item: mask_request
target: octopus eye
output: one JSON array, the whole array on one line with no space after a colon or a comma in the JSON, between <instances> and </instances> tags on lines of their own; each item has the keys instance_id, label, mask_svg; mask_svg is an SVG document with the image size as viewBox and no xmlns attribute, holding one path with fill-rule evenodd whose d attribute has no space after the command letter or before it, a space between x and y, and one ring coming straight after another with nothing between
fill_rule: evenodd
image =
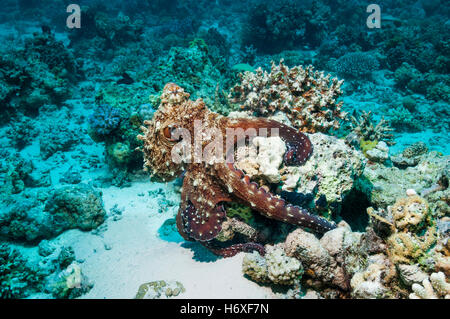
<instances>
[{"instance_id":1,"label":"octopus eye","mask_svg":"<svg viewBox=\"0 0 450 319\"><path fill-rule=\"evenodd\" d=\"M176 126L170 125L165 127L164 126L163 133L164 137L168 139L169 141L174 142L178 142L182 139L180 135L178 138L174 138L172 137L173 133L176 129Z\"/></svg>"}]
</instances>

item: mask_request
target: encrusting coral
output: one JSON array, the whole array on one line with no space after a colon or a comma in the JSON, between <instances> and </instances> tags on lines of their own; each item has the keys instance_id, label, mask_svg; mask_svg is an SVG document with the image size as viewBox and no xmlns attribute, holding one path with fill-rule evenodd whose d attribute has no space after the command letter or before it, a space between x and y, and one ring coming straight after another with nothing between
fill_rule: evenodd
<instances>
[{"instance_id":1,"label":"encrusting coral","mask_svg":"<svg viewBox=\"0 0 450 319\"><path fill-rule=\"evenodd\" d=\"M280 111L286 114L294 126L303 132L326 132L330 130L339 128L341 119L346 118L346 113L341 110L342 102L337 102L338 97L342 94L341 87L344 82L316 70L311 66L304 67L298 66L291 68L283 64L283 59L277 66L273 61L270 73L259 68L254 72L244 72L241 76L241 82L232 88L229 97L231 102L240 105L243 110L249 110L259 115L270 115Z\"/></svg>"},{"instance_id":2,"label":"encrusting coral","mask_svg":"<svg viewBox=\"0 0 450 319\"><path fill-rule=\"evenodd\" d=\"M275 246L267 249L268 251L264 258L255 252L246 255L243 260L243 273L249 276L252 280L263 283L267 282L271 282L275 284L286 285L291 285L299 281L303 272L303 268L299 260L287 256L283 249L280 247Z\"/></svg>"},{"instance_id":3,"label":"encrusting coral","mask_svg":"<svg viewBox=\"0 0 450 319\"><path fill-rule=\"evenodd\" d=\"M396 264L401 264L420 263L426 256L430 255L430 251L436 242L437 238L437 232L435 223L433 220L428 204L426 200L417 195L413 195L398 199L394 205L388 209L388 214L392 220L391 229L392 234L387 239L388 251L390 260Z\"/></svg>"},{"instance_id":4,"label":"encrusting coral","mask_svg":"<svg viewBox=\"0 0 450 319\"><path fill-rule=\"evenodd\" d=\"M404 149L402 153L391 157L391 160L395 166L400 168L404 168L417 165L421 159L420 156L428 152L428 147L422 142L417 142Z\"/></svg>"}]
</instances>

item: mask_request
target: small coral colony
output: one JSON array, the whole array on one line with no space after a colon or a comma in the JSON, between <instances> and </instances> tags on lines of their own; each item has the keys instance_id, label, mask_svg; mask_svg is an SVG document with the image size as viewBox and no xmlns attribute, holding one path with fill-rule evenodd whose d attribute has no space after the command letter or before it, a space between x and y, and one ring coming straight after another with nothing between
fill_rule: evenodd
<instances>
[{"instance_id":1,"label":"small coral colony","mask_svg":"<svg viewBox=\"0 0 450 319\"><path fill-rule=\"evenodd\" d=\"M224 258L240 258L243 280L252 281L264 289L283 286L278 298L450 298L450 188L450 116L450 41L450 2L442 0L385 1L372 12L381 16L381 26L370 25L366 1L228 1L113 1L109 5L96 1L80 1L80 28L67 28L64 1L6 0L0 18L1 53L0 58L0 189L0 298L84 298L97 284L84 273L89 261L80 260L70 242L58 240L75 230L80 237L88 233L100 236L126 214L127 198L108 210L108 193L117 188L129 189L136 185L161 184L161 192L174 191L174 199L151 193L159 214L174 222L155 242L174 235L212 256L214 264ZM154 281L136 288L136 298L168 298L189 293L181 282ZM134 232L124 224L121 233Z\"/></svg>"}]
</instances>

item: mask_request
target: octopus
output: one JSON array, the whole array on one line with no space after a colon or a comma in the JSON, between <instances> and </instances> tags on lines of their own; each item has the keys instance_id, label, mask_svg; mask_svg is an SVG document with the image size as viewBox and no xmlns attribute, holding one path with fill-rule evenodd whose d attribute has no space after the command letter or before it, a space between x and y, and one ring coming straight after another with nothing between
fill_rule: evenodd
<instances>
[{"instance_id":1,"label":"octopus","mask_svg":"<svg viewBox=\"0 0 450 319\"><path fill-rule=\"evenodd\" d=\"M170 181L184 173L181 191L181 200L176 220L177 228L182 237L188 241L198 241L217 255L229 258L242 251L249 252L255 250L264 255L264 246L257 242L248 242L232 244L223 248L215 239L220 233L227 218L224 206L226 202L238 202L246 205L268 218L308 228L317 233L323 233L337 227L334 223L310 213L305 209L291 204L252 181L242 170L236 168L228 156L234 152L234 147L244 139L248 142L248 136L236 134L225 143L222 138L231 132L238 131L264 133L271 137L274 127L277 134L286 144L287 149L283 158L285 165L301 165L309 158L313 151L313 147L308 137L294 128L266 118L230 118L210 111L202 99L190 100L190 94L174 83L167 83L161 96L161 104L151 120L146 120L141 128L144 134L137 137L143 141L144 169L151 171L152 176L161 181ZM206 153L214 147L216 151L220 151L218 156L199 157L195 155Z\"/></svg>"}]
</instances>

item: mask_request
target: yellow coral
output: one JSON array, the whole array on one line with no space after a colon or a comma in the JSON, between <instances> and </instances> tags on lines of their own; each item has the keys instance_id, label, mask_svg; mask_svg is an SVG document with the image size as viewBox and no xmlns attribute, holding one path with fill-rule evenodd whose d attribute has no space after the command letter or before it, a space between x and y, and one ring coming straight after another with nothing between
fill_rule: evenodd
<instances>
[{"instance_id":1,"label":"yellow coral","mask_svg":"<svg viewBox=\"0 0 450 319\"><path fill-rule=\"evenodd\" d=\"M378 143L378 140L370 141L372 140L366 140L362 139L360 142L360 147L364 155L366 156L367 151L368 151L375 148Z\"/></svg>"},{"instance_id":2,"label":"yellow coral","mask_svg":"<svg viewBox=\"0 0 450 319\"><path fill-rule=\"evenodd\" d=\"M251 209L247 206L242 205L232 202L234 203L230 203L226 210L227 212L227 216L233 218L231 217L236 217L242 220L246 223L250 223L253 219L253 214Z\"/></svg>"},{"instance_id":3,"label":"yellow coral","mask_svg":"<svg viewBox=\"0 0 450 319\"><path fill-rule=\"evenodd\" d=\"M403 232L399 232L395 233L388 238L387 241L389 248L389 253L391 261L396 264L400 263L404 263L408 264L413 262L417 262L419 258L426 254L436 241L437 237L436 228L432 226L422 237L412 233Z\"/></svg>"},{"instance_id":4,"label":"yellow coral","mask_svg":"<svg viewBox=\"0 0 450 319\"><path fill-rule=\"evenodd\" d=\"M413 195L405 198L398 199L394 205L392 206L391 211L394 221L395 228L398 230L406 230L419 231L425 227L427 222L429 222L430 213L429 212L429 207L427 201L421 197L417 195Z\"/></svg>"},{"instance_id":5,"label":"yellow coral","mask_svg":"<svg viewBox=\"0 0 450 319\"><path fill-rule=\"evenodd\" d=\"M115 162L119 164L126 163L130 155L130 149L128 145L123 143L119 142L108 147L108 151L109 155L113 158Z\"/></svg>"},{"instance_id":6,"label":"yellow coral","mask_svg":"<svg viewBox=\"0 0 450 319\"><path fill-rule=\"evenodd\" d=\"M389 253L391 261L395 263L407 263L416 262L429 251L436 242L437 238L437 231L436 227L432 221L428 204L426 200L416 194L405 198L398 199L391 209L394 222L394 232L387 240L389 248Z\"/></svg>"}]
</instances>

